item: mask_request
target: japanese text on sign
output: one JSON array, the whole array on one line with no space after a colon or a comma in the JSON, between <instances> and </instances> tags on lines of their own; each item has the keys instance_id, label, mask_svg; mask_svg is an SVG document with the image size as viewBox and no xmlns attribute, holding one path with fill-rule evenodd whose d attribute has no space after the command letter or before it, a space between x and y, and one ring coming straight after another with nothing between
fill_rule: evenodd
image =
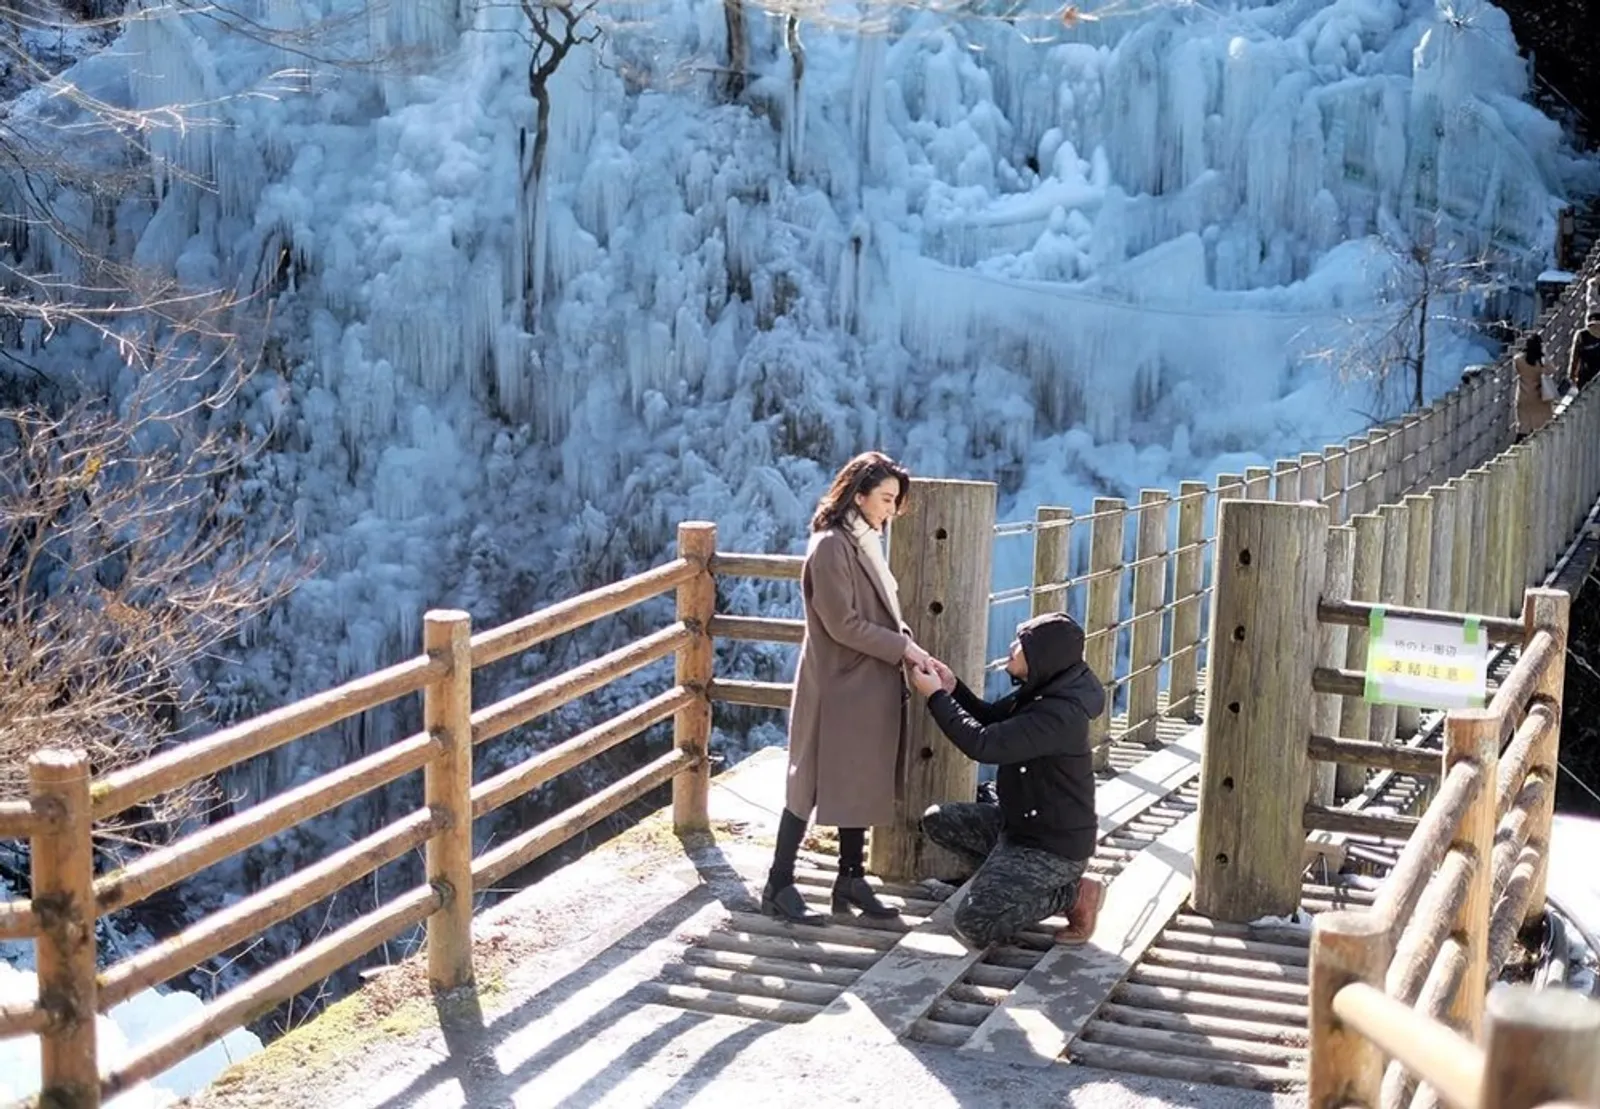
<instances>
[{"instance_id":1,"label":"japanese text on sign","mask_svg":"<svg viewBox=\"0 0 1600 1109\"><path fill-rule=\"evenodd\" d=\"M1394 617L1378 605L1370 615L1365 690L1366 701L1424 708L1462 708L1483 706L1487 699L1487 639L1477 619L1469 616L1449 623Z\"/></svg>"}]
</instances>

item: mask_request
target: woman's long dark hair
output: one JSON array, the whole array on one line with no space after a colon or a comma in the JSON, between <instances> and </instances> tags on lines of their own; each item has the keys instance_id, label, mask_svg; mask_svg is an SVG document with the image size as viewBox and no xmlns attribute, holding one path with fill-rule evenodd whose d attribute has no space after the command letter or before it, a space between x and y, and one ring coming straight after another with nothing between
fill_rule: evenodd
<instances>
[{"instance_id":1,"label":"woman's long dark hair","mask_svg":"<svg viewBox=\"0 0 1600 1109\"><path fill-rule=\"evenodd\" d=\"M1525 338L1523 346L1523 356L1526 362L1532 365L1538 365L1543 363L1542 340L1541 335L1537 332L1531 332Z\"/></svg>"},{"instance_id":2,"label":"woman's long dark hair","mask_svg":"<svg viewBox=\"0 0 1600 1109\"><path fill-rule=\"evenodd\" d=\"M868 493L887 479L898 480L899 491L895 501L897 514L903 512L910 490L910 473L884 453L869 450L853 458L839 470L829 488L820 500L810 524L812 533L845 526L850 516L856 509L856 497Z\"/></svg>"}]
</instances>

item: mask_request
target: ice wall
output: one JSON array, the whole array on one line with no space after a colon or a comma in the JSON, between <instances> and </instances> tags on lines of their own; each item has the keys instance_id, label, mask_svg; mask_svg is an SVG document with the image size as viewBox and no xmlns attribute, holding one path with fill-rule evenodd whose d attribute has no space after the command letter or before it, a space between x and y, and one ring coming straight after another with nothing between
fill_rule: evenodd
<instances>
[{"instance_id":1,"label":"ice wall","mask_svg":"<svg viewBox=\"0 0 1600 1109\"><path fill-rule=\"evenodd\" d=\"M553 79L549 171L537 189L526 178L534 115L526 81L529 40L517 5L466 0L242 0L253 34L156 5L70 79L149 115L151 184L112 215L113 242L192 285L226 283L270 305L282 356L259 373L239 417L264 450L243 500L263 526L289 520L319 568L217 683L232 712L262 708L413 651L424 606L462 604L483 624L659 558L680 518L716 519L726 548L795 549L825 473L854 450L884 444L923 472L1003 480L1007 515L1276 457L1358 429L1362 399L1345 393L1316 354L1387 318L1374 290L1389 266L1378 228L1432 229L1453 251L1492 254L1514 273L1542 265L1554 205L1575 167L1555 126L1522 101L1527 81L1504 15L1489 4L1347 0L1228 5L1106 3L1070 27L1044 9L1014 21L902 10L882 33L854 34L843 19L800 26L806 61L799 87L780 21L752 12L752 82L736 104L720 97L726 32L719 0L603 6L603 37L574 51ZM1435 382L1446 383L1462 345L1439 335ZM62 253L42 230L25 247L36 262Z\"/></svg>"}]
</instances>

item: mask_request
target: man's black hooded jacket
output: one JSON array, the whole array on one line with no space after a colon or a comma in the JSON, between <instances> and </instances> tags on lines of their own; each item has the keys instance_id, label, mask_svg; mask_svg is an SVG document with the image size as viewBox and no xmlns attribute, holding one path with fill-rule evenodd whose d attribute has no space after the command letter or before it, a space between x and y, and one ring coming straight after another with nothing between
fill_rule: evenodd
<instances>
[{"instance_id":1,"label":"man's black hooded jacket","mask_svg":"<svg viewBox=\"0 0 1600 1109\"><path fill-rule=\"evenodd\" d=\"M998 765L996 788L1007 838L1020 845L1038 847L1075 861L1092 857L1098 840L1094 795L1095 787L1092 752L1088 740L1088 723L1105 709L1103 683L1083 661L1084 634L1080 626L1066 614L1046 614L1021 625L1017 634L1029 674L1017 690L991 705L958 682L953 694L938 690L928 700L929 709L943 732L963 753L977 762Z\"/></svg>"}]
</instances>

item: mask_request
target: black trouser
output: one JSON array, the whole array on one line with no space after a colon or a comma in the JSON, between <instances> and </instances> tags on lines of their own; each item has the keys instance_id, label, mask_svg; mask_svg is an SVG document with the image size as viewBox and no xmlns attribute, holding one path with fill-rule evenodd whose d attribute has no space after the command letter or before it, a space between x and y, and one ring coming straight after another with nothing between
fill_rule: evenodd
<instances>
[{"instance_id":1,"label":"black trouser","mask_svg":"<svg viewBox=\"0 0 1600 1109\"><path fill-rule=\"evenodd\" d=\"M781 816L774 858L767 883L775 890L794 884L794 870L799 848L807 827L806 820L785 808ZM860 876L864 874L864 858L865 828L839 828L839 873L841 877Z\"/></svg>"}]
</instances>

